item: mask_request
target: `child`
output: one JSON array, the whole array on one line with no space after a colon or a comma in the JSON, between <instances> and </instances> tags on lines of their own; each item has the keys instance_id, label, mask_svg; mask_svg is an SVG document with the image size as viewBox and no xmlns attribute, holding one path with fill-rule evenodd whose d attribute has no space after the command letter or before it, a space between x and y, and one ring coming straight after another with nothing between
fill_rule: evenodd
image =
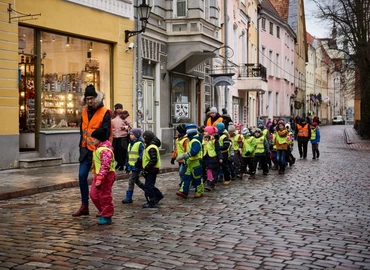
<instances>
[{"instance_id":1,"label":"child","mask_svg":"<svg viewBox=\"0 0 370 270\"><path fill-rule=\"evenodd\" d=\"M240 170L242 159L241 153L239 151L242 147L242 135L238 133L237 132L235 126L231 123L230 122L228 129L229 134L229 138L231 142L230 152L229 167L231 175L232 180L235 180L236 176L240 174Z\"/></svg>"},{"instance_id":2,"label":"child","mask_svg":"<svg viewBox=\"0 0 370 270\"><path fill-rule=\"evenodd\" d=\"M148 130L143 133L143 138L145 143L145 147L143 155L143 164L142 162L143 169L142 174L145 179L145 183L143 187L147 203L142 205L143 208L156 208L159 201L158 199L164 197L162 193L155 187L157 175L159 171L161 164L161 160L159 150L161 143L159 139L155 135L153 132Z\"/></svg>"},{"instance_id":3,"label":"child","mask_svg":"<svg viewBox=\"0 0 370 270\"><path fill-rule=\"evenodd\" d=\"M313 122L311 125L311 136L310 140L312 145L312 150L313 158L311 159L319 159L320 154L319 151L319 144L321 137L319 128L317 122Z\"/></svg>"},{"instance_id":4,"label":"child","mask_svg":"<svg viewBox=\"0 0 370 270\"><path fill-rule=\"evenodd\" d=\"M268 175L269 169L267 163L267 161L266 156L270 154L269 146L267 140L259 128L256 128L254 136L255 136L257 145L255 153L255 164L260 163L263 171L263 175Z\"/></svg>"},{"instance_id":5,"label":"child","mask_svg":"<svg viewBox=\"0 0 370 270\"><path fill-rule=\"evenodd\" d=\"M207 178L205 190L207 191L211 191L215 188L215 184L218 180L220 166L219 161L222 157L219 148L218 142L214 139L214 135L217 134L217 128L212 126L208 126L204 128L202 144L203 148L203 164L205 168L206 172L206 180Z\"/></svg>"},{"instance_id":6,"label":"child","mask_svg":"<svg viewBox=\"0 0 370 270\"><path fill-rule=\"evenodd\" d=\"M186 135L186 128L185 124L181 124L177 126L177 137L175 143L175 147L172 154L171 163L173 166L177 157L180 156L188 151L187 147L188 143L188 138ZM184 160L179 160L178 162L179 166L180 186L183 181L183 178L185 174L186 169L184 164Z\"/></svg>"},{"instance_id":7,"label":"child","mask_svg":"<svg viewBox=\"0 0 370 270\"><path fill-rule=\"evenodd\" d=\"M223 123L218 123L217 122L216 127L218 131L219 141L220 150L222 154L221 168L223 173L224 179L224 184L226 185L230 184L230 180L231 180L229 168L228 164L229 150L231 144L227 132L225 132L225 127Z\"/></svg>"},{"instance_id":8,"label":"child","mask_svg":"<svg viewBox=\"0 0 370 270\"><path fill-rule=\"evenodd\" d=\"M126 165L126 172L131 172L131 174L128 183L128 189L126 192L126 197L122 201L123 204L129 203L133 202L132 198L134 190L135 184L142 189L144 188L144 184L139 180L139 175L142 168L142 158L144 150L144 145L141 139L141 129L137 128L133 128L130 133L130 143L128 147L128 157Z\"/></svg>"},{"instance_id":9,"label":"child","mask_svg":"<svg viewBox=\"0 0 370 270\"><path fill-rule=\"evenodd\" d=\"M242 144L242 148L240 149L243 160L241 171L241 178L242 180L242 175L247 171L247 167L248 167L251 180L255 178L256 169L256 165L254 161L254 157L257 145L256 142L256 138L253 136L248 128L243 128L242 133L243 139Z\"/></svg>"},{"instance_id":10,"label":"child","mask_svg":"<svg viewBox=\"0 0 370 270\"><path fill-rule=\"evenodd\" d=\"M194 124L187 124L186 127L187 134L189 142L188 145L188 152L187 152L176 158L177 161L181 160L185 160L185 164L186 170L180 189L176 194L176 195L187 199L191 183L195 188L196 193L194 198L199 198L203 197L204 193L204 185L201 177L202 175L202 167L201 163L202 155L202 146L198 135L197 126Z\"/></svg>"},{"instance_id":11,"label":"child","mask_svg":"<svg viewBox=\"0 0 370 270\"><path fill-rule=\"evenodd\" d=\"M296 160L292 153L293 152L294 144L294 133L292 131L290 123L287 123L285 126L289 133L289 137L288 141L289 147L287 155L287 161L291 167L294 163L295 165L295 160Z\"/></svg>"},{"instance_id":12,"label":"child","mask_svg":"<svg viewBox=\"0 0 370 270\"><path fill-rule=\"evenodd\" d=\"M96 146L96 150L93 153L93 163L91 171L94 175L90 193L90 197L98 210L97 217L100 217L98 224L103 225L111 224L114 211L114 207L112 197L112 187L116 178L115 167L115 163L113 151L113 147L107 137L107 130L104 128L98 128L92 132L92 143Z\"/></svg>"},{"instance_id":13,"label":"child","mask_svg":"<svg viewBox=\"0 0 370 270\"><path fill-rule=\"evenodd\" d=\"M285 127L285 123L283 122L279 122L275 134L274 145L275 143L277 154L277 160L279 168L279 174L284 174L287 163L287 158L289 146L289 142L290 138L288 130Z\"/></svg>"}]
</instances>

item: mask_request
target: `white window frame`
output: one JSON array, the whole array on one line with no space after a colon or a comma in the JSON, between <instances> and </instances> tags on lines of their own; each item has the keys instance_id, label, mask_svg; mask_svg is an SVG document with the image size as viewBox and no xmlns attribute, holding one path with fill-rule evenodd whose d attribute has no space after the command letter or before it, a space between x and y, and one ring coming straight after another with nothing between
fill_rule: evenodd
<instances>
[{"instance_id":1,"label":"white window frame","mask_svg":"<svg viewBox=\"0 0 370 270\"><path fill-rule=\"evenodd\" d=\"M262 18L261 23L261 27L263 31L266 31L266 19L264 18Z\"/></svg>"},{"instance_id":2,"label":"white window frame","mask_svg":"<svg viewBox=\"0 0 370 270\"><path fill-rule=\"evenodd\" d=\"M280 54L278 53L276 53L276 60L275 64L276 68L276 72L275 73L277 78L280 78L280 65L281 67L280 62Z\"/></svg>"},{"instance_id":3,"label":"white window frame","mask_svg":"<svg viewBox=\"0 0 370 270\"><path fill-rule=\"evenodd\" d=\"M269 74L270 76L274 76L274 72L273 61L273 55L274 55L272 50L270 50L269 53Z\"/></svg>"},{"instance_id":4,"label":"white window frame","mask_svg":"<svg viewBox=\"0 0 370 270\"><path fill-rule=\"evenodd\" d=\"M174 11L175 17L179 18L180 17L187 17L187 0L178 0L174 1ZM183 9L184 15L178 15L179 12L178 5L182 3L184 3L185 7L184 5L184 11Z\"/></svg>"}]
</instances>

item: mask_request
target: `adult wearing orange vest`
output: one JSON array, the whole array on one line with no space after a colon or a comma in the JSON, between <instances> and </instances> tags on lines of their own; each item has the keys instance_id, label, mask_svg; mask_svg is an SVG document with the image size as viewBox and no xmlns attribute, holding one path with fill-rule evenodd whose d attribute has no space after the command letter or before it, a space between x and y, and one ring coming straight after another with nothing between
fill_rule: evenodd
<instances>
[{"instance_id":1,"label":"adult wearing orange vest","mask_svg":"<svg viewBox=\"0 0 370 270\"><path fill-rule=\"evenodd\" d=\"M217 108L215 107L211 107L209 112L209 116L206 122L206 126L211 126L216 127L217 122L218 123L222 123L223 121L223 119L217 111Z\"/></svg>"},{"instance_id":2,"label":"adult wearing orange vest","mask_svg":"<svg viewBox=\"0 0 370 270\"><path fill-rule=\"evenodd\" d=\"M310 139L311 135L311 131L309 127L309 124L307 123L305 118L302 118L300 123L296 125L295 133L295 137L294 137L298 142L298 151L299 149L300 158L306 159L307 157L307 149L308 143Z\"/></svg>"},{"instance_id":3,"label":"adult wearing orange vest","mask_svg":"<svg viewBox=\"0 0 370 270\"><path fill-rule=\"evenodd\" d=\"M111 111L104 107L103 101L104 97L103 93L96 91L94 85L90 85L86 87L84 95L81 101L83 106L81 123L80 128L80 141L79 145L80 149L79 164L79 183L82 203L80 209L71 215L75 217L85 215L89 215L89 206L88 208L89 198L88 175L92 165L92 154L95 149L91 136L93 131L99 128L104 128L108 131L106 137L111 139Z\"/></svg>"}]
</instances>

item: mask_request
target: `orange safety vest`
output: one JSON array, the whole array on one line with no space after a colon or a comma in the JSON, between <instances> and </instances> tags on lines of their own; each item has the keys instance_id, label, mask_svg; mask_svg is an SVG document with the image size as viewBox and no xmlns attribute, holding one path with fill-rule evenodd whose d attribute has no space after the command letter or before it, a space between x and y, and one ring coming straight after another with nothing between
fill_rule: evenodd
<instances>
[{"instance_id":1,"label":"orange safety vest","mask_svg":"<svg viewBox=\"0 0 370 270\"><path fill-rule=\"evenodd\" d=\"M87 147L89 150L94 151L95 147L92 142L92 138L91 136L93 131L101 127L104 117L107 111L109 111L106 107L101 107L96 110L96 111L90 121L88 119L88 113L87 108L84 108L82 114L82 136L81 147ZM112 124L111 127L109 140L112 141Z\"/></svg>"},{"instance_id":2,"label":"orange safety vest","mask_svg":"<svg viewBox=\"0 0 370 270\"><path fill-rule=\"evenodd\" d=\"M207 125L205 126L212 126L216 127L216 124L221 122L222 124L223 118L221 117L219 117L212 125L211 121L211 117L209 117L207 121Z\"/></svg>"},{"instance_id":3,"label":"orange safety vest","mask_svg":"<svg viewBox=\"0 0 370 270\"><path fill-rule=\"evenodd\" d=\"M299 123L297 126L298 132L298 137L305 137L307 138L309 136L308 127L310 125L306 124L306 125L302 127Z\"/></svg>"}]
</instances>

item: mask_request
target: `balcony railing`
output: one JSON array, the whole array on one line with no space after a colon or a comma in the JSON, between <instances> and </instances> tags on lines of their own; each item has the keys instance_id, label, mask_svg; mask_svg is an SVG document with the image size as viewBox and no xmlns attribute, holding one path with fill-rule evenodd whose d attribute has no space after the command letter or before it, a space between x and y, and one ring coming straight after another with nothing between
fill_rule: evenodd
<instances>
[{"instance_id":1,"label":"balcony railing","mask_svg":"<svg viewBox=\"0 0 370 270\"><path fill-rule=\"evenodd\" d=\"M267 72L266 67L265 67L261 64L250 63L246 64L242 64L239 68L239 78L248 77L246 78L258 77L267 82L267 75L266 77Z\"/></svg>"}]
</instances>

